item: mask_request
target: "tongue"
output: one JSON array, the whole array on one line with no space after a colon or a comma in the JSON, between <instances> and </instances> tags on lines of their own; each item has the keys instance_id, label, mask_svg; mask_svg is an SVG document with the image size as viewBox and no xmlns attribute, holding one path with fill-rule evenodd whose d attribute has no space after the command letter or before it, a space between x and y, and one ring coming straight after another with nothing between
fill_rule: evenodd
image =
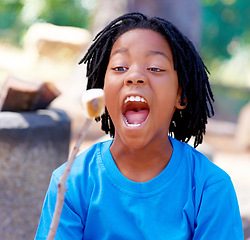
<instances>
[{"instance_id":1,"label":"tongue","mask_svg":"<svg viewBox=\"0 0 250 240\"><path fill-rule=\"evenodd\" d=\"M126 111L125 116L127 120L128 123L131 124L140 124L147 118L149 111L148 109L143 109L145 110L134 111L130 110Z\"/></svg>"}]
</instances>

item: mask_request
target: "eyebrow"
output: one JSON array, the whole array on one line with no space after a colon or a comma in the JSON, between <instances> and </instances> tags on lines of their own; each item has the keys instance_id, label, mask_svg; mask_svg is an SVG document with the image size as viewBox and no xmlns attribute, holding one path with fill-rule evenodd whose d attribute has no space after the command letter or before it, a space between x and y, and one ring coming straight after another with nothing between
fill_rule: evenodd
<instances>
[{"instance_id":1,"label":"eyebrow","mask_svg":"<svg viewBox=\"0 0 250 240\"><path fill-rule=\"evenodd\" d=\"M150 50L147 54L146 56L160 55L166 58L167 58L167 60L171 62L171 60L168 55L161 51L155 50ZM128 54L128 50L124 48L120 48L116 50L112 53L111 57L112 56L119 53L124 53Z\"/></svg>"},{"instance_id":2,"label":"eyebrow","mask_svg":"<svg viewBox=\"0 0 250 240\"><path fill-rule=\"evenodd\" d=\"M171 61L171 60L168 55L161 51L153 50L152 50L148 52L147 56L158 55L160 55L168 59L168 61L172 62Z\"/></svg>"},{"instance_id":3,"label":"eyebrow","mask_svg":"<svg viewBox=\"0 0 250 240\"><path fill-rule=\"evenodd\" d=\"M113 52L111 56L112 56L119 53L128 53L128 50L124 48L120 48L118 49Z\"/></svg>"}]
</instances>

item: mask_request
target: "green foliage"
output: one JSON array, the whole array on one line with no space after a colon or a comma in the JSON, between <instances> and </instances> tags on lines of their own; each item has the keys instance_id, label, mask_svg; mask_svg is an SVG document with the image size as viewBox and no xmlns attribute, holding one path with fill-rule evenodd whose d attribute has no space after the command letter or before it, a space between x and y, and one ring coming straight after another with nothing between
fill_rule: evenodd
<instances>
[{"instance_id":1,"label":"green foliage","mask_svg":"<svg viewBox=\"0 0 250 240\"><path fill-rule=\"evenodd\" d=\"M11 27L15 27L16 24L18 24L17 17L19 14L23 6L23 4L19 1L11 1L4 0L0 1L0 29L7 29Z\"/></svg>"},{"instance_id":2,"label":"green foliage","mask_svg":"<svg viewBox=\"0 0 250 240\"><path fill-rule=\"evenodd\" d=\"M87 9L83 8L80 1L78 0L47 0L46 6L44 7L39 15L39 19L42 19L47 22L57 25L66 26L85 27L86 29L87 23L87 18L88 14Z\"/></svg>"},{"instance_id":3,"label":"green foliage","mask_svg":"<svg viewBox=\"0 0 250 240\"><path fill-rule=\"evenodd\" d=\"M210 63L216 58L223 60L223 59L231 57L237 50L245 45L250 44L250 1L242 0L202 0L203 8L203 17L202 50L202 55L206 58L206 62Z\"/></svg>"},{"instance_id":4,"label":"green foliage","mask_svg":"<svg viewBox=\"0 0 250 240\"><path fill-rule=\"evenodd\" d=\"M23 7L23 3L19 1L13 0L14 1L8 0L1 0L0 3L0 35L2 39L8 38L6 39L10 40L17 39L21 33L23 26L20 20L20 13Z\"/></svg>"},{"instance_id":5,"label":"green foliage","mask_svg":"<svg viewBox=\"0 0 250 240\"><path fill-rule=\"evenodd\" d=\"M212 80L223 83L238 84L242 86L250 86L250 82L249 58L245 53L249 54L250 36L250 0L201 0L203 12L203 27L201 47L201 54L212 75ZM23 36L31 24L38 21L43 22L48 22L57 25L74 26L84 28L88 28L88 24L90 20L91 8L93 8L97 0L0 0L0 41L6 41L10 43L20 44ZM240 77L241 82L235 80Z\"/></svg>"},{"instance_id":6,"label":"green foliage","mask_svg":"<svg viewBox=\"0 0 250 240\"><path fill-rule=\"evenodd\" d=\"M35 22L46 22L51 23L57 25L72 26L84 28L87 28L88 24L89 14L89 10L83 5L84 1L86 2L89 0L20 0L0 0L0 41L8 41L8 43L13 43L19 45L21 42L22 35L24 35L28 28Z\"/></svg>"},{"instance_id":7,"label":"green foliage","mask_svg":"<svg viewBox=\"0 0 250 240\"><path fill-rule=\"evenodd\" d=\"M250 90L250 45L249 47L245 47L240 49L232 55L232 57L219 62L215 60L212 61L212 72L213 70L212 79L215 84L216 83L233 87L249 88Z\"/></svg>"}]
</instances>

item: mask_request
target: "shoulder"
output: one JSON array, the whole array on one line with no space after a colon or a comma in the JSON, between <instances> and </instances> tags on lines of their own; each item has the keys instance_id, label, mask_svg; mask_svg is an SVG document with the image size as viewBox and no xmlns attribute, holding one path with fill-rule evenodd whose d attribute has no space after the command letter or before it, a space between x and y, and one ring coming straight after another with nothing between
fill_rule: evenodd
<instances>
[{"instance_id":1,"label":"shoulder","mask_svg":"<svg viewBox=\"0 0 250 240\"><path fill-rule=\"evenodd\" d=\"M109 148L111 141L109 141L96 143L86 150L78 155L75 159L70 171L66 184L67 190L65 196L65 200L69 206L77 212L83 211L83 209L87 209L89 199L97 180L101 173L102 169L100 166L101 158L101 151L106 148ZM59 180L62 174L67 163L65 163L55 170L52 175L50 188L57 186Z\"/></svg>"},{"instance_id":2,"label":"shoulder","mask_svg":"<svg viewBox=\"0 0 250 240\"><path fill-rule=\"evenodd\" d=\"M229 175L223 170L214 163L208 159L205 155L195 149L191 146L187 144L174 139L172 139L174 147L178 150L181 155L181 162L182 170L180 171L180 175L185 178L185 184L192 189L193 198L196 211L196 215L199 212L208 212L212 213L221 209L224 213L231 210L238 216L238 204L236 195L234 187L231 179ZM203 206L205 210L201 211L201 206Z\"/></svg>"},{"instance_id":3,"label":"shoulder","mask_svg":"<svg viewBox=\"0 0 250 240\"><path fill-rule=\"evenodd\" d=\"M103 142L99 142L93 145L81 153L77 156L76 157L70 171L69 177L76 177L79 175L81 175L86 171L90 170L89 166L93 167L97 165L100 160L101 156L101 151L103 151L103 149L109 149L109 148L111 144L111 140L110 140ZM64 163L64 164L59 167L53 172L53 176L57 178L59 178L63 172L67 162Z\"/></svg>"},{"instance_id":4,"label":"shoulder","mask_svg":"<svg viewBox=\"0 0 250 240\"><path fill-rule=\"evenodd\" d=\"M180 153L181 153L181 160L182 164L186 165L185 169L190 172L195 181L198 183L203 185L203 188L205 188L216 183L221 181L230 182L231 180L229 175L223 170L210 160L202 153L198 151L187 143L184 143L172 138L171 140L173 147L176 150Z\"/></svg>"}]
</instances>

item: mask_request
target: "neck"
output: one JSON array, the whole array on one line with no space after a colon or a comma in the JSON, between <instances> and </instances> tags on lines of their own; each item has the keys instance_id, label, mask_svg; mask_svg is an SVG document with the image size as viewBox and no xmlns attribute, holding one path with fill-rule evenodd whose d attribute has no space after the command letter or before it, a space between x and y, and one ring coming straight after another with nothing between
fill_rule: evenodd
<instances>
[{"instance_id":1,"label":"neck","mask_svg":"<svg viewBox=\"0 0 250 240\"><path fill-rule=\"evenodd\" d=\"M134 149L127 146L121 141L119 141L115 138L113 143L110 149L115 162L118 168L124 176L133 181L138 182L145 182L150 180L155 177L159 174L165 169L169 162L172 154L172 146L168 137L165 141L153 142L142 148L138 149Z\"/></svg>"}]
</instances>

